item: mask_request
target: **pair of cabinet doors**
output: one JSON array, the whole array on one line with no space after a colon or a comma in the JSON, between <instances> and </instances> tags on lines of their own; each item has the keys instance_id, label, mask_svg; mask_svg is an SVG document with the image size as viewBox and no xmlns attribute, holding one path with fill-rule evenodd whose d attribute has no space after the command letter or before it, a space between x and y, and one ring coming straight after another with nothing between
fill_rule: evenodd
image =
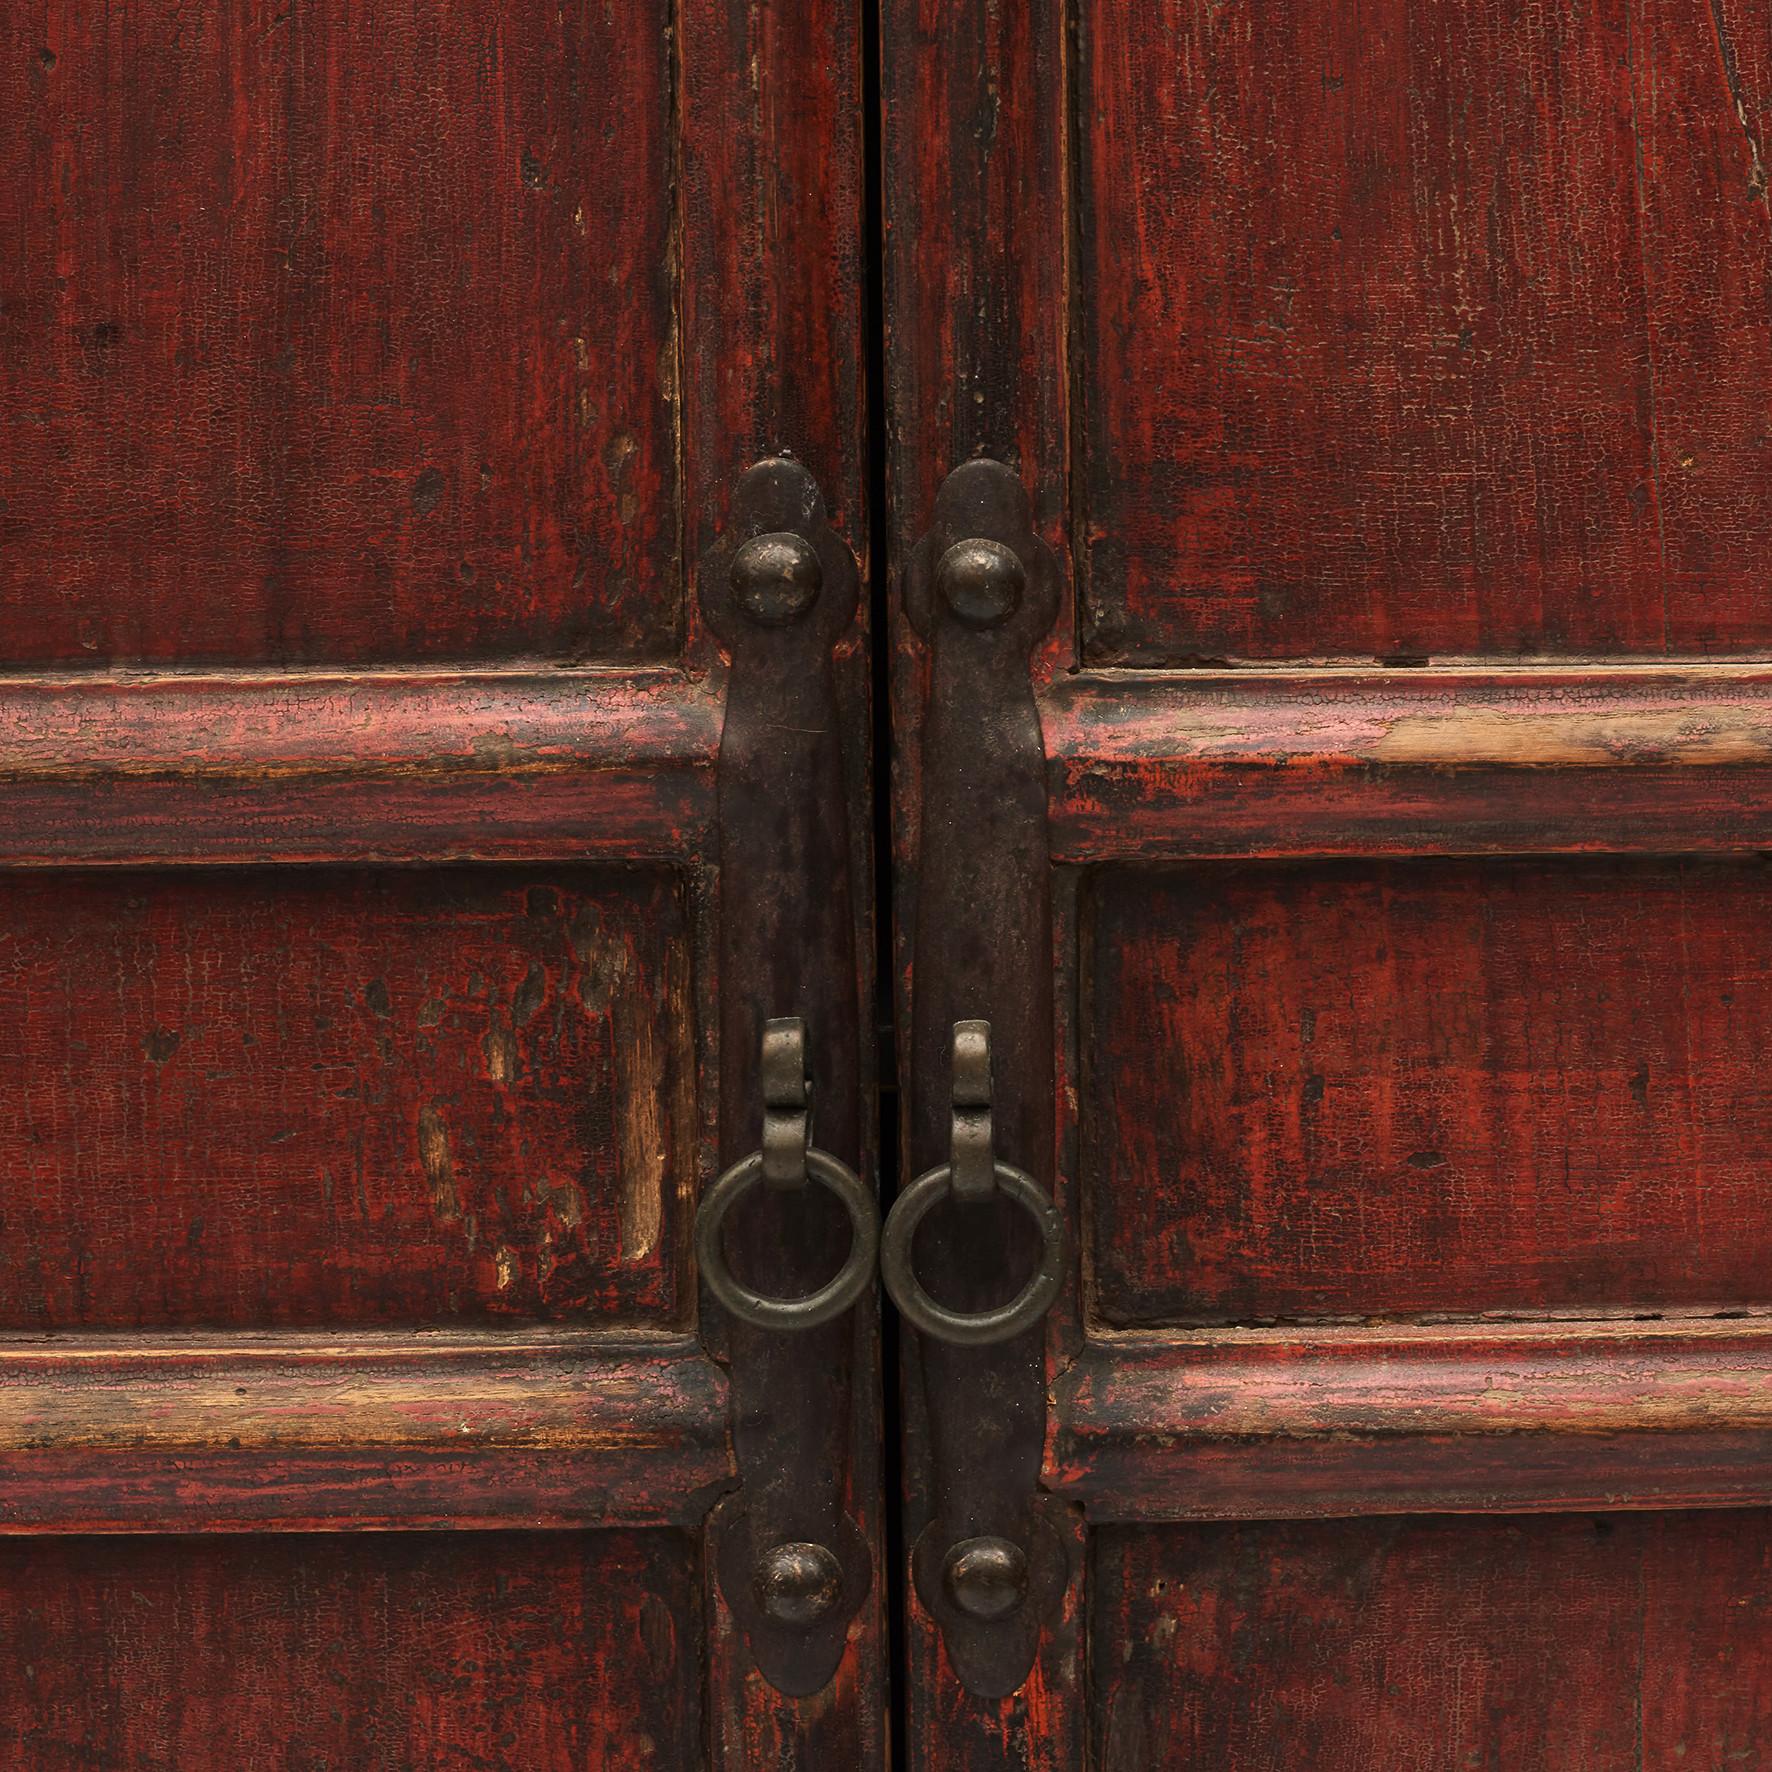
<instances>
[{"instance_id":1,"label":"pair of cabinet doors","mask_svg":"<svg viewBox=\"0 0 1772 1772\"><path fill-rule=\"evenodd\" d=\"M12 0L0 41L0 1761L37 1769L749 1768L942 1772L1701 1772L1772 1764L1772 460L1772 28L1747 0L835 0ZM923 1173L920 1229L873 1211Z\"/></svg>"}]
</instances>

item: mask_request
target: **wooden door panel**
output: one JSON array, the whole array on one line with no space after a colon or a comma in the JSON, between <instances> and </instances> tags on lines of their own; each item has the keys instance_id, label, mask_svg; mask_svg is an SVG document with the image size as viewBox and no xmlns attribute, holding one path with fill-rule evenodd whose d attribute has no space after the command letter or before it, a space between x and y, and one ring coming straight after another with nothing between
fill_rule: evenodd
<instances>
[{"instance_id":1,"label":"wooden door panel","mask_svg":"<svg viewBox=\"0 0 1772 1772\"><path fill-rule=\"evenodd\" d=\"M700 1578L693 1543L680 1533L489 1533L425 1535L14 1540L0 1547L4 1653L19 1673L0 1703L0 1747L14 1763L53 1772L101 1765L122 1772L212 1764L252 1772L418 1772L422 1769L673 1772L701 1761L702 1708L697 1647Z\"/></svg>"},{"instance_id":2,"label":"wooden door panel","mask_svg":"<svg viewBox=\"0 0 1772 1772\"><path fill-rule=\"evenodd\" d=\"M539 10L480 0L465 9L231 0L196 19L169 2L108 13L70 2L13 10L0 26L0 169L16 195L0 215L0 348L8 362L8 422L0 450L0 650L13 661L370 662L515 654L561 659L666 657L682 637L682 597L672 572L679 532L669 36L651 0Z\"/></svg>"},{"instance_id":3,"label":"wooden door panel","mask_svg":"<svg viewBox=\"0 0 1772 1772\"><path fill-rule=\"evenodd\" d=\"M133 871L21 876L0 883L0 1213L0 1325L8 1328L251 1327L550 1318L670 1324L683 1313L685 1187L694 1174L695 1116L687 908L669 875L564 870L284 871L254 869L177 875Z\"/></svg>"},{"instance_id":4,"label":"wooden door panel","mask_svg":"<svg viewBox=\"0 0 1772 1772\"><path fill-rule=\"evenodd\" d=\"M1772 1656L1772 1523L1765 1514L1724 1512L1477 1519L1439 1518L1102 1530L1095 1538L1091 1598L1100 1640L1118 1647L1096 1665L1096 1751L1101 1772L1148 1772L1182 1764L1208 1772L1263 1772L1309 1766L1316 1772L1453 1772L1471 1768L1532 1772L1628 1767L1654 1772L1755 1763L1772 1727L1768 1674Z\"/></svg>"},{"instance_id":5,"label":"wooden door panel","mask_svg":"<svg viewBox=\"0 0 1772 1772\"><path fill-rule=\"evenodd\" d=\"M884 17L888 432L899 562L929 529L941 476L977 454L1012 465L1071 588L1030 662L1048 789L1057 1089L1053 1147L1032 1155L1073 1230L1071 1273L1047 1323L1043 1489L1087 1541L1017 1693L970 1690L942 1644L941 1596L906 1605L910 1764L933 1772L1169 1767L1541 1765L1548 1772L1765 1752L1772 1725L1753 1704L1754 1592L1764 1515L1637 1521L1636 1511L1772 1504L1772 1342L1766 1326L1763 852L1772 842L1771 609L1759 560L1772 502L1763 392L1772 360L1765 169L1772 37L1737 0L1404 4L889 0ZM916 896L923 831L930 652L908 616L895 631L898 837L909 936ZM996 1404L960 1364L940 1409L920 1395L913 1342L906 1472L912 1518L941 1493L942 1459L917 1424ZM1466 1723L1440 1683L1462 1665L1502 1698ZM1672 1587L1688 1569L1701 1606L1745 1631L1721 1643ZM1612 1563L1585 1547L1591 1510L1618 1510ZM1640 1699L1660 1734L1631 1735Z\"/></svg>"},{"instance_id":6,"label":"wooden door panel","mask_svg":"<svg viewBox=\"0 0 1772 1772\"><path fill-rule=\"evenodd\" d=\"M1079 590L1088 658L1145 665L1239 658L1713 654L1765 648L1772 617L1757 558L1772 499L1762 392L1772 361L1764 288L1772 257L1761 152L1772 94L1772 39L1751 7L1694 0L1633 0L1547 10L1509 0L1475 6L1268 4L1224 9L1205 0L1085 4L1080 13L1080 339Z\"/></svg>"},{"instance_id":7,"label":"wooden door panel","mask_svg":"<svg viewBox=\"0 0 1772 1772\"><path fill-rule=\"evenodd\" d=\"M1772 948L1763 940L1770 883L1761 862L1569 859L1210 866L1166 874L1107 870L1096 884L1088 933L1083 1185L1096 1312L1113 1325L1189 1325L1460 1314L1616 1314L1767 1305L1772 1228L1764 1209L1764 1178L1772 1153L1772 1102L1761 1057L1772 1034Z\"/></svg>"},{"instance_id":8,"label":"wooden door panel","mask_svg":"<svg viewBox=\"0 0 1772 1772\"><path fill-rule=\"evenodd\" d=\"M827 1689L798 1699L765 1678L702 1543L741 1509L726 1330L701 1318L690 1244L695 1200L721 1163L720 1101L741 1094L718 1031L721 996L719 757L730 669L701 614L700 563L729 526L734 483L758 457L794 454L823 488L828 562L866 543L860 8L621 0L605 6L146 3L122 9L51 0L0 20L0 700L0 1535L0 1561L32 1675L0 1722L0 1756L57 1764L390 1766L877 1766L884 1751L883 1582L862 1585ZM875 1325L859 1311L825 1337L821 1464L864 1563L878 1520ZM866 608L835 640L830 825L851 821L856 974L817 987L866 999Z\"/></svg>"}]
</instances>

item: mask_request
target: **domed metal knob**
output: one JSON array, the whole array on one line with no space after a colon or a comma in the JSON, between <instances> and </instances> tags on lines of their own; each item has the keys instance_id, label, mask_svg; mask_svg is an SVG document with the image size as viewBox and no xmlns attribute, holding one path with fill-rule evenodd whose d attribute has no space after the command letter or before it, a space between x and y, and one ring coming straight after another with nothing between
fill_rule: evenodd
<instances>
[{"instance_id":1,"label":"domed metal knob","mask_svg":"<svg viewBox=\"0 0 1772 1772\"><path fill-rule=\"evenodd\" d=\"M803 537L789 532L773 532L750 538L733 555L730 572L736 605L750 619L762 626L784 626L798 619L815 604L823 583L823 567L815 547Z\"/></svg>"},{"instance_id":2,"label":"domed metal knob","mask_svg":"<svg viewBox=\"0 0 1772 1772\"><path fill-rule=\"evenodd\" d=\"M832 1551L816 1542L792 1541L776 1545L759 1559L753 1578L753 1588L759 1607L772 1622L784 1627L807 1628L829 1614L840 1599L843 1581L841 1565Z\"/></svg>"},{"instance_id":3,"label":"domed metal knob","mask_svg":"<svg viewBox=\"0 0 1772 1772\"><path fill-rule=\"evenodd\" d=\"M1004 1619L1021 1607L1027 1591L1028 1567L1025 1552L1011 1541L992 1535L960 1541L949 1553L943 1571L944 1588L955 1607L972 1617L987 1622Z\"/></svg>"},{"instance_id":4,"label":"domed metal knob","mask_svg":"<svg viewBox=\"0 0 1772 1772\"><path fill-rule=\"evenodd\" d=\"M1026 572L1018 556L1010 548L991 540L974 537L949 546L936 567L935 580L938 591L957 618L967 626L985 630L1005 622L1020 606L1026 587Z\"/></svg>"}]
</instances>

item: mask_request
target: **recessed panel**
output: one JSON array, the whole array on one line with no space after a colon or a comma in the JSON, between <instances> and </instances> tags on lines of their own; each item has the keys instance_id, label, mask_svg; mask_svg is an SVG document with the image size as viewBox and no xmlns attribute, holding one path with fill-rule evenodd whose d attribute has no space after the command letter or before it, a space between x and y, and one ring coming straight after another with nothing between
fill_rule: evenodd
<instances>
[{"instance_id":1,"label":"recessed panel","mask_svg":"<svg viewBox=\"0 0 1772 1772\"><path fill-rule=\"evenodd\" d=\"M563 6L480 0L440 7L427 0L225 0L195 8L170 0L107 8L50 0L0 11L0 661L362 661L513 656L638 658L670 652L677 634L669 21L658 0Z\"/></svg>"},{"instance_id":2,"label":"recessed panel","mask_svg":"<svg viewBox=\"0 0 1772 1772\"><path fill-rule=\"evenodd\" d=\"M0 885L0 1327L407 1323L501 1317L665 1318L677 1312L682 1201L693 1180L694 1114L688 940L677 886L665 875L460 869L436 871L269 871L15 875Z\"/></svg>"},{"instance_id":3,"label":"recessed panel","mask_svg":"<svg viewBox=\"0 0 1772 1772\"><path fill-rule=\"evenodd\" d=\"M1502 1519L1445 1517L1101 1531L1095 1534L1091 1624L1098 1762L1105 1772L1300 1772L1652 1772L1762 1765L1772 1758L1772 1528L1765 1514L1726 1512Z\"/></svg>"},{"instance_id":4,"label":"recessed panel","mask_svg":"<svg viewBox=\"0 0 1772 1772\"><path fill-rule=\"evenodd\" d=\"M1761 863L1577 860L1237 866L1105 874L1096 884L1089 937L1084 1155L1096 1309L1112 1323L1199 1324L1451 1314L1622 1313L1766 1306L1772 1290L1772 875Z\"/></svg>"},{"instance_id":5,"label":"recessed panel","mask_svg":"<svg viewBox=\"0 0 1772 1772\"><path fill-rule=\"evenodd\" d=\"M12 1673L0 1694L0 1760L40 1771L186 1772L532 1772L687 1772L703 1763L698 1575L690 1548L674 1534L495 1533L217 1538L12 1539L0 1544L0 1648Z\"/></svg>"},{"instance_id":6,"label":"recessed panel","mask_svg":"<svg viewBox=\"0 0 1772 1772\"><path fill-rule=\"evenodd\" d=\"M1772 43L1762 10L1738 0L1417 3L1407 0L1085 0L1082 9L1080 350L1085 642L1096 660L1137 664L1244 658L1727 653L1772 645L1772 602L1758 544L1772 518L1772 446L1764 390L1772 374L1772 239L1763 146L1772 136Z\"/></svg>"}]
</instances>

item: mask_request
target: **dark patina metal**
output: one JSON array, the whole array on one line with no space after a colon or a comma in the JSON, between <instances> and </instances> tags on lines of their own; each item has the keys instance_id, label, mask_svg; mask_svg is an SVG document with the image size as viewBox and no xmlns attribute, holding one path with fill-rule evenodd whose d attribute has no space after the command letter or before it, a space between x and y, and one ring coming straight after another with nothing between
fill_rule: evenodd
<instances>
[{"instance_id":1,"label":"dark patina metal","mask_svg":"<svg viewBox=\"0 0 1772 1772\"><path fill-rule=\"evenodd\" d=\"M982 1346L1010 1339L1042 1320L1063 1284L1066 1243L1062 1219L1049 1195L1026 1172L995 1156L989 1023L974 1019L957 1023L953 1029L950 1159L914 1180L895 1200L882 1237L881 1266L883 1282L901 1314L924 1334L953 1345ZM914 1271L914 1245L918 1229L931 1210L948 1200L969 1205L983 1204L996 1194L1015 1202L1037 1226L1040 1237L1039 1261L1021 1290L1008 1302L986 1310L956 1311L939 1304L925 1289Z\"/></svg>"},{"instance_id":2,"label":"dark patina metal","mask_svg":"<svg viewBox=\"0 0 1772 1772\"><path fill-rule=\"evenodd\" d=\"M876 1202L854 1171L831 1155L810 1145L809 1083L805 1073L804 1024L798 1017L773 1020L765 1025L760 1069L764 1098L762 1147L729 1167L702 1199L696 1220L695 1244L702 1281L726 1311L754 1327L784 1332L804 1331L833 1320L851 1307L869 1287L878 1251L879 1223ZM734 1275L725 1257L724 1230L729 1215L759 1186L791 1194L816 1182L829 1190L848 1214L851 1230L850 1247L838 1272L817 1288L780 1298L747 1285Z\"/></svg>"},{"instance_id":3,"label":"dark patina metal","mask_svg":"<svg viewBox=\"0 0 1772 1772\"><path fill-rule=\"evenodd\" d=\"M1055 620L1060 594L1057 559L1033 530L1027 499L1011 468L981 459L954 470L940 489L931 530L914 551L906 573L906 612L930 652L928 698L923 712L921 837L916 869L909 1129L911 1172L923 1177L902 1197L887 1259L915 1333L912 1353L923 1433L912 1474L913 1572L919 1598L938 1623L958 1678L977 1696L1001 1698L1026 1680L1044 1620L1061 1599L1068 1573L1064 1543L1046 1520L1038 1487L1045 1422L1044 1311L1058 1280L1063 1245L1049 1195L1054 1145L1053 945L1044 746L1030 678L1029 653ZM976 1025L989 1023L987 1051Z\"/></svg>"},{"instance_id":4,"label":"dark patina metal","mask_svg":"<svg viewBox=\"0 0 1772 1772\"><path fill-rule=\"evenodd\" d=\"M850 1511L855 1361L871 1345L854 1300L867 1298L877 1219L862 1183L861 1041L852 837L832 650L856 618L859 579L853 557L828 523L817 486L801 464L781 457L756 464L738 482L726 536L702 563L702 611L731 662L718 768L719 890L720 1161L727 1172L709 1193L698 1239L709 1296L708 1330L729 1366L733 1447L741 1484L709 1523L721 1591L764 1678L785 1694L810 1695L829 1683L844 1653L847 1626L873 1580L867 1543Z\"/></svg>"}]
</instances>

